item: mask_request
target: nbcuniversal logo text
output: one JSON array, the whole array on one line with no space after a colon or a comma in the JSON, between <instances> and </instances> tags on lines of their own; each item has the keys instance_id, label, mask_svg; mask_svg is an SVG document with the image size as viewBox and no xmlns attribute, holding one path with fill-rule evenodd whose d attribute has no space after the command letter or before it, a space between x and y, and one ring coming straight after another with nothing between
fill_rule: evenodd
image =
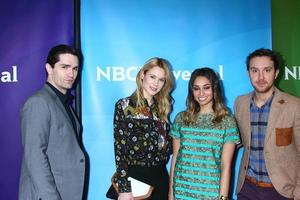
<instances>
[{"instance_id":1,"label":"nbcuniversal logo text","mask_svg":"<svg viewBox=\"0 0 300 200\"><path fill-rule=\"evenodd\" d=\"M12 66L9 68L5 69L1 69L2 72L0 72L0 82L3 83L7 83L18 82L18 75L17 66Z\"/></svg>"},{"instance_id":2,"label":"nbcuniversal logo text","mask_svg":"<svg viewBox=\"0 0 300 200\"><path fill-rule=\"evenodd\" d=\"M300 66L291 66L289 69L288 66L285 66L284 73L284 80L289 80L293 79L296 80L300 80Z\"/></svg>"},{"instance_id":3,"label":"nbcuniversal logo text","mask_svg":"<svg viewBox=\"0 0 300 200\"><path fill-rule=\"evenodd\" d=\"M110 81L135 81L136 79L136 75L141 67L137 66L124 67L120 66L108 66L104 68L99 67L98 65L96 69L97 70L96 75L96 81L103 81L101 80ZM176 80L181 79L187 81L189 80L191 75L191 71L187 70L173 70L173 75ZM223 65L219 65L218 68L219 68L217 72L218 72L221 79L223 80Z\"/></svg>"}]
</instances>

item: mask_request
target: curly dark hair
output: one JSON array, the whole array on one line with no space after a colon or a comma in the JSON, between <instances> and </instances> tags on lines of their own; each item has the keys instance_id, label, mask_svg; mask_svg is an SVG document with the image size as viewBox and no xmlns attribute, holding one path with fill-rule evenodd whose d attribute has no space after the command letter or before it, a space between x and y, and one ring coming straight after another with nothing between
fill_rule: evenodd
<instances>
[{"instance_id":1,"label":"curly dark hair","mask_svg":"<svg viewBox=\"0 0 300 200\"><path fill-rule=\"evenodd\" d=\"M279 69L280 63L280 59L279 54L269 49L261 48L254 51L248 55L246 60L247 70L249 71L250 66L249 65L251 59L255 57L260 57L264 56L268 57L272 60L274 65L275 71Z\"/></svg>"}]
</instances>

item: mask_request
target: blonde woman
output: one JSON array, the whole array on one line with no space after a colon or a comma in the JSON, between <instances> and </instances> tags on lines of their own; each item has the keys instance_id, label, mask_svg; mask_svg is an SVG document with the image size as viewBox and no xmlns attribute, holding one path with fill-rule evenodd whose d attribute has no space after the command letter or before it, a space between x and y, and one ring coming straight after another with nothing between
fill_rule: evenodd
<instances>
[{"instance_id":1,"label":"blonde woman","mask_svg":"<svg viewBox=\"0 0 300 200\"><path fill-rule=\"evenodd\" d=\"M228 199L231 169L231 163L236 144L240 141L234 118L229 114L227 109L224 104L217 74L211 68L201 68L196 70L192 73L188 88L187 106L186 110L177 114L170 134L173 138L173 155L170 173L170 185L169 200L177 199L214 200L219 199L224 200Z\"/></svg>"},{"instance_id":2,"label":"blonde woman","mask_svg":"<svg viewBox=\"0 0 300 200\"><path fill-rule=\"evenodd\" d=\"M116 168L117 167L115 180L118 184L119 195L118 200L133 200L130 181L127 180L129 176L146 183L154 187L154 191L150 200L165 200L168 198L169 178L166 167L169 157L172 152L172 141L168 133L170 129L168 118L172 107L172 99L170 95L173 85L173 79L169 63L165 59L159 58L152 58L144 64L136 76L137 89L131 96L118 100L115 106L114 123L114 141Z\"/></svg>"}]
</instances>

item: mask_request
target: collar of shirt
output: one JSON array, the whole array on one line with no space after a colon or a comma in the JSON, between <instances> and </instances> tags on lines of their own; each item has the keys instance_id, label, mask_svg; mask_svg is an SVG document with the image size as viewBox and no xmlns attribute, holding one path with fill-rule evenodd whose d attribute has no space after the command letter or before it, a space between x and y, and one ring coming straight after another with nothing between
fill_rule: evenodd
<instances>
[{"instance_id":1,"label":"collar of shirt","mask_svg":"<svg viewBox=\"0 0 300 200\"><path fill-rule=\"evenodd\" d=\"M72 102L74 98L74 96L67 92L67 94L64 94L61 92L50 83L48 82L45 83L50 86L50 87L56 94L59 98L63 104L65 104L70 105Z\"/></svg>"},{"instance_id":2,"label":"collar of shirt","mask_svg":"<svg viewBox=\"0 0 300 200\"><path fill-rule=\"evenodd\" d=\"M254 100L254 91L251 96L250 108L253 107L257 108L262 109L265 107L270 107L272 103L272 102L275 92L272 93L272 94L264 104L264 105L260 107L260 108L256 106L256 104Z\"/></svg>"},{"instance_id":3,"label":"collar of shirt","mask_svg":"<svg viewBox=\"0 0 300 200\"><path fill-rule=\"evenodd\" d=\"M144 102L144 106L152 109L156 107L155 106L157 102L155 98L153 98L153 102L151 106L149 106L147 99L143 97L142 100ZM136 107L137 101L136 94L134 93L128 98L130 98L131 106Z\"/></svg>"}]
</instances>

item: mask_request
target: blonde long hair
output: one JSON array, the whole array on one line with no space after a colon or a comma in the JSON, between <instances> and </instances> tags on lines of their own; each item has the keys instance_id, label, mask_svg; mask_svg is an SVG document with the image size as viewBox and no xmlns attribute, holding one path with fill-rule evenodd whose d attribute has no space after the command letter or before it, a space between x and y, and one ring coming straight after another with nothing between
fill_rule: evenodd
<instances>
[{"instance_id":1,"label":"blonde long hair","mask_svg":"<svg viewBox=\"0 0 300 200\"><path fill-rule=\"evenodd\" d=\"M159 118L164 121L169 122L169 115L172 109L172 106L173 100L171 96L171 93L173 89L174 80L173 75L171 71L171 67L170 63L166 60L162 58L155 57L150 59L143 65L143 66L138 73L136 77L137 88L135 92L134 91L134 95L137 101L136 102L136 106L139 107L144 107L145 105L143 93L141 74L142 73L146 74L148 71L154 67L159 67L163 69L165 73L166 79L164 84L161 90L153 97L156 103L155 104L155 108L154 108L157 112Z\"/></svg>"}]
</instances>

